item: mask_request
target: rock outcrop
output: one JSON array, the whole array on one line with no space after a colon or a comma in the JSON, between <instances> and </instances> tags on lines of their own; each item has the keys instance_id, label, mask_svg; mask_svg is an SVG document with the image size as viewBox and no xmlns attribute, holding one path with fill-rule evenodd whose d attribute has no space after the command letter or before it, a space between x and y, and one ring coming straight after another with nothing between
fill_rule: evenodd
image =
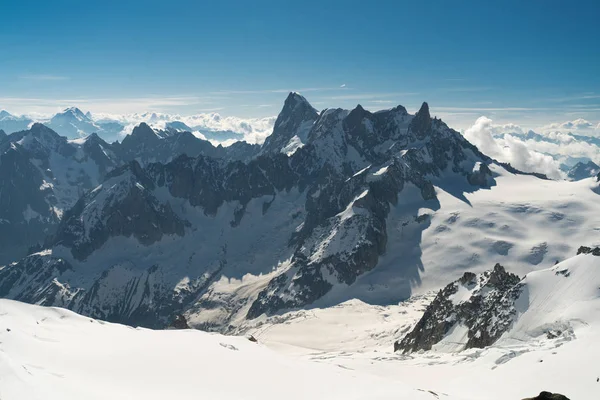
<instances>
[{"instance_id":1,"label":"rock outcrop","mask_svg":"<svg viewBox=\"0 0 600 400\"><path fill-rule=\"evenodd\" d=\"M514 304L521 293L522 288L519 277L506 271L500 264L496 264L493 270L477 275L467 272L458 280L448 285L440 291L416 325L404 338L394 344L394 350L408 353L423 350L430 350L436 345L455 332L465 331L453 339L453 344L462 349L471 348L482 348L493 344L511 325L516 312Z\"/></svg>"}]
</instances>

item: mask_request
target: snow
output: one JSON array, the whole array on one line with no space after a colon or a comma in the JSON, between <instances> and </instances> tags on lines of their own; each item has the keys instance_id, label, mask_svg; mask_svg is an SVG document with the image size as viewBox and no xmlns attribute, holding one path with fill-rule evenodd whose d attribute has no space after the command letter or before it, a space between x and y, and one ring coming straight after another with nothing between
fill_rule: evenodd
<instances>
[{"instance_id":1,"label":"snow","mask_svg":"<svg viewBox=\"0 0 600 400\"><path fill-rule=\"evenodd\" d=\"M294 135L290 140L286 146L281 149L281 152L289 156L293 155L298 149L304 146L304 144L298 135Z\"/></svg>"},{"instance_id":2,"label":"snow","mask_svg":"<svg viewBox=\"0 0 600 400\"><path fill-rule=\"evenodd\" d=\"M339 366L311 362L281 355L258 343L254 343L243 337L231 337L190 330L153 331L97 321L58 308L44 308L6 300L0 300L0 382L0 395L3 400L59 400L154 399L187 398L263 400L288 399L308 399L381 400L402 398L420 400L431 400L437 397L427 391L429 384L420 390L389 380L358 372ZM443 397L452 400L460 397Z\"/></svg>"},{"instance_id":3,"label":"snow","mask_svg":"<svg viewBox=\"0 0 600 400\"><path fill-rule=\"evenodd\" d=\"M386 166L381 168L372 175L378 176L382 175L386 173L389 167L390 166Z\"/></svg>"},{"instance_id":4,"label":"snow","mask_svg":"<svg viewBox=\"0 0 600 400\"><path fill-rule=\"evenodd\" d=\"M248 322L245 329L261 342L283 354L299 359L341 366L360 373L368 373L383 378L466 399L505 400L534 396L543 390L565 394L572 399L596 399L600 389L598 385L600 348L597 344L600 338L600 257L580 254L550 268L528 274L523 281L526 289L518 300L517 322L492 347L455 352L465 340L466 330L458 325L444 340L431 351L404 355L393 352L392 341L402 337L421 316L427 303L433 299L433 293L414 297L397 305L383 306L370 305L358 300L350 300L334 306L289 312L278 316Z\"/></svg>"}]
</instances>

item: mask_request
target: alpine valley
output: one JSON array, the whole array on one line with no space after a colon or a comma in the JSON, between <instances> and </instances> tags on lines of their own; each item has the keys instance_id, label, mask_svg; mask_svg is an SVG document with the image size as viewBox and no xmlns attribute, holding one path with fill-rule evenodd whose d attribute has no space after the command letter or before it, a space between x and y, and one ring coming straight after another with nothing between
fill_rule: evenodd
<instances>
[{"instance_id":1,"label":"alpine valley","mask_svg":"<svg viewBox=\"0 0 600 400\"><path fill-rule=\"evenodd\" d=\"M257 397L261 390L254 360L282 382L262 398L375 398L520 399L548 389L582 399L595 398L600 391L597 342L600 337L600 210L597 164L580 164L566 180L552 180L536 172L525 173L487 156L438 118L431 116L427 102L413 116L402 106L372 113L362 108L317 110L299 93L290 93L263 145L238 141L228 146L215 145L184 125L139 124L121 141L105 142L119 127L100 124L72 108L45 124L10 119L12 133L0 135L0 278L1 299L0 378L6 369L10 378L4 389L0 379L0 398L13 400L25 386L32 399L41 394L32 388L54 388L50 398L166 398L167 394L142 385L143 368L199 369L220 379L234 363ZM112 363L131 366L113 373L130 378L123 387L106 386L94 397L76 383L90 379L73 369L77 357L104 358L90 343L106 335L118 343ZM285 383L310 370L311 381L329 380L347 386L344 393L286 393ZM169 383L192 393L186 373ZM191 328L217 333L158 331L168 327ZM214 370L202 354L222 358ZM138 359L146 347L138 342L161 349ZM69 139L55 132L73 126ZM64 355L64 364L53 361L52 352ZM168 356L185 362L160 365ZM198 354L195 362L188 363L189 349ZM515 382L499 389L493 381ZM252 343L244 338L220 335L251 335ZM90 126L70 124L88 119ZM152 329L129 329L118 324Z\"/></svg>"}]
</instances>

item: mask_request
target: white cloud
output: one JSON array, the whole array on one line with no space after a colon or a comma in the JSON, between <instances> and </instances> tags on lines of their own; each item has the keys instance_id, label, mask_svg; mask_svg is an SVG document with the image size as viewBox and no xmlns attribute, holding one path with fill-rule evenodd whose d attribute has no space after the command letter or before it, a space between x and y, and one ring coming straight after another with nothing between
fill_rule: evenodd
<instances>
[{"instance_id":1,"label":"white cloud","mask_svg":"<svg viewBox=\"0 0 600 400\"><path fill-rule=\"evenodd\" d=\"M502 162L507 162L517 169L527 172L536 172L545 174L549 177L555 179L561 179L563 175L559 168L559 163L550 156L532 150L527 147L526 143L514 136L507 134L501 139L494 138L493 134L495 127L492 120L484 116L476 120L475 124L466 130L463 134L465 138L478 147L485 154Z\"/></svg>"},{"instance_id":2,"label":"white cloud","mask_svg":"<svg viewBox=\"0 0 600 400\"><path fill-rule=\"evenodd\" d=\"M346 86L346 84L342 84L341 86L340 84L340 88L345 88Z\"/></svg>"},{"instance_id":3,"label":"white cloud","mask_svg":"<svg viewBox=\"0 0 600 400\"><path fill-rule=\"evenodd\" d=\"M573 120L560 123L552 123L541 128L541 130L547 131L550 130L583 130L593 128L593 123L590 122L582 118L580 118Z\"/></svg>"},{"instance_id":4,"label":"white cloud","mask_svg":"<svg viewBox=\"0 0 600 400\"><path fill-rule=\"evenodd\" d=\"M272 133L274 123L276 119L276 116L261 118L242 118L231 116L223 116L216 112L199 114L188 116L184 116L176 114L155 113L147 112L148 113L124 115L100 114L94 115L95 118L110 119L118 121L125 125L123 135L130 134L135 126L142 122L145 122L158 129L164 129L169 122L179 121L184 123L195 131L194 133L197 137L206 138L200 131L229 131L242 134L244 141L253 144L262 144L266 138ZM231 144L236 141L231 139L221 142L210 140L215 144L222 144L226 146Z\"/></svg>"}]
</instances>

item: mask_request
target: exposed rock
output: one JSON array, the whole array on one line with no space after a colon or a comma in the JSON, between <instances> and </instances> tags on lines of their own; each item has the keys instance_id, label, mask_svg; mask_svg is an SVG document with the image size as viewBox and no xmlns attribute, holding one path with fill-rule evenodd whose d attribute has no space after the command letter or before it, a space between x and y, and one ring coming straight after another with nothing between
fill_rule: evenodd
<instances>
[{"instance_id":1,"label":"exposed rock","mask_svg":"<svg viewBox=\"0 0 600 400\"><path fill-rule=\"evenodd\" d=\"M588 161L587 163L579 162L570 169L567 174L567 178L572 181L577 181L588 178L596 176L600 173L600 168L597 164L592 161Z\"/></svg>"},{"instance_id":2,"label":"exposed rock","mask_svg":"<svg viewBox=\"0 0 600 400\"><path fill-rule=\"evenodd\" d=\"M488 187L491 176L492 178L492 174L487 164L483 163L479 163L474 169L473 172L468 175L467 178L470 184L473 185L483 187Z\"/></svg>"},{"instance_id":3,"label":"exposed rock","mask_svg":"<svg viewBox=\"0 0 600 400\"><path fill-rule=\"evenodd\" d=\"M184 315L180 314L176 314L170 326L170 328L175 329L190 329L190 328Z\"/></svg>"},{"instance_id":4,"label":"exposed rock","mask_svg":"<svg viewBox=\"0 0 600 400\"><path fill-rule=\"evenodd\" d=\"M577 255L582 254L591 254L595 256L600 256L600 247L591 248L591 247L584 246L580 246L577 252Z\"/></svg>"},{"instance_id":5,"label":"exposed rock","mask_svg":"<svg viewBox=\"0 0 600 400\"><path fill-rule=\"evenodd\" d=\"M568 400L570 399L565 396L557 393L551 393L546 391L542 391L537 397L522 399L525 400Z\"/></svg>"},{"instance_id":6,"label":"exposed rock","mask_svg":"<svg viewBox=\"0 0 600 400\"><path fill-rule=\"evenodd\" d=\"M283 152L289 155L307 142L308 135L314 123L317 119L319 115L316 109L314 109L306 99L298 93L293 92L289 94L279 115L274 125L273 133L267 137L262 148L262 153L278 153ZM297 141L296 146L290 141Z\"/></svg>"},{"instance_id":7,"label":"exposed rock","mask_svg":"<svg viewBox=\"0 0 600 400\"><path fill-rule=\"evenodd\" d=\"M496 264L492 271L488 271L478 276L468 271L458 280L448 285L440 291L433 301L427 308L423 316L412 330L401 340L395 343L394 350L406 353L422 350L429 350L436 344L442 341L452 329L456 329L460 326L467 329L466 341L462 344L463 348L481 348L491 345L510 327L515 314L514 303L520 294L522 289L519 277L506 271L500 264Z\"/></svg>"}]
</instances>

